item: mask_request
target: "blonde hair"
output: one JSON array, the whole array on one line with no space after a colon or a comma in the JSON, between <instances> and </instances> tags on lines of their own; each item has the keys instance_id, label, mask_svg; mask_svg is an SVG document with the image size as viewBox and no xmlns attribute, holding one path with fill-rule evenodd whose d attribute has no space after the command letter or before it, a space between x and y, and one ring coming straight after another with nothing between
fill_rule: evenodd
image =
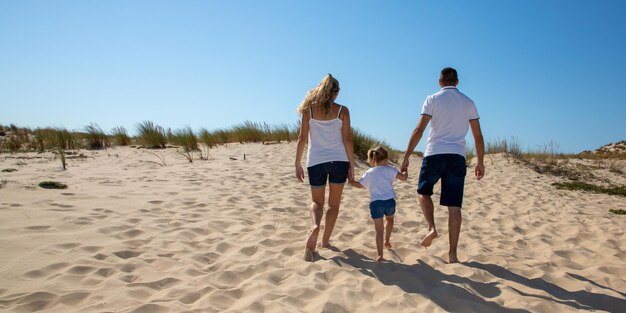
<instances>
[{"instance_id":1,"label":"blonde hair","mask_svg":"<svg viewBox=\"0 0 626 313\"><path fill-rule=\"evenodd\" d=\"M302 102L299 106L297 110L301 114L305 112L310 108L312 104L321 104L323 108L324 114L328 114L333 103L331 99L333 95L339 91L339 82L331 74L327 74L322 80L315 88L310 90L307 94Z\"/></svg>"},{"instance_id":2,"label":"blonde hair","mask_svg":"<svg viewBox=\"0 0 626 313\"><path fill-rule=\"evenodd\" d=\"M382 147L378 146L368 150L367 154L368 158L368 162L371 163L378 164L384 160L388 159L388 153L386 149Z\"/></svg>"}]
</instances>

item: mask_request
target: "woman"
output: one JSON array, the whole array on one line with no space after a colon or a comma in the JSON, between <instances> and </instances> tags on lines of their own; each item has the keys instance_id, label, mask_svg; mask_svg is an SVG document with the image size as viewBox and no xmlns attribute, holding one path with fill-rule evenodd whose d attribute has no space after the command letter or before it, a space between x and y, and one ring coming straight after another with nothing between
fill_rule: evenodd
<instances>
[{"instance_id":1,"label":"woman","mask_svg":"<svg viewBox=\"0 0 626 313\"><path fill-rule=\"evenodd\" d=\"M326 248L330 247L330 239L338 214L343 188L348 177L353 178L354 160L349 110L345 107L334 102L340 90L338 81L329 74L316 87L308 92L305 98L298 108L298 111L301 115L301 123L297 146L295 165L295 175L301 182L305 179L301 161L304 148L308 141L307 164L307 169L311 191L312 201L310 209L312 224L306 243L304 257L306 261L313 261L325 202L326 185L329 181L328 209L326 216L324 232L320 246Z\"/></svg>"}]
</instances>

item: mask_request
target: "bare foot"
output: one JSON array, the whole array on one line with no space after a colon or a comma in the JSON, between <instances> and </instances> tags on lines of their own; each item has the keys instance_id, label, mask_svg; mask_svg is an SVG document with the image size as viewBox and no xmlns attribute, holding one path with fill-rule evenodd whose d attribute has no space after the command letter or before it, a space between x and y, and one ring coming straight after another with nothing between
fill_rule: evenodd
<instances>
[{"instance_id":1,"label":"bare foot","mask_svg":"<svg viewBox=\"0 0 626 313\"><path fill-rule=\"evenodd\" d=\"M317 245L321 248L330 248L332 247L330 243L320 243Z\"/></svg>"},{"instance_id":2,"label":"bare foot","mask_svg":"<svg viewBox=\"0 0 626 313\"><path fill-rule=\"evenodd\" d=\"M318 234L319 234L319 226L315 226L310 230L309 235L309 236L306 243L306 248L312 252L315 252Z\"/></svg>"},{"instance_id":3,"label":"bare foot","mask_svg":"<svg viewBox=\"0 0 626 313\"><path fill-rule=\"evenodd\" d=\"M389 241L387 241L384 243L384 247L388 249L392 248L392 246Z\"/></svg>"},{"instance_id":4,"label":"bare foot","mask_svg":"<svg viewBox=\"0 0 626 313\"><path fill-rule=\"evenodd\" d=\"M315 253L311 251L308 247L306 247L304 253L304 260L307 262L313 262L315 258Z\"/></svg>"},{"instance_id":5,"label":"bare foot","mask_svg":"<svg viewBox=\"0 0 626 313\"><path fill-rule=\"evenodd\" d=\"M425 247L429 247L432 243L432 242L438 235L435 229L433 229L425 236L421 242L421 246Z\"/></svg>"},{"instance_id":6,"label":"bare foot","mask_svg":"<svg viewBox=\"0 0 626 313\"><path fill-rule=\"evenodd\" d=\"M384 261L385 260L382 255L378 255L375 260L378 262Z\"/></svg>"},{"instance_id":7,"label":"bare foot","mask_svg":"<svg viewBox=\"0 0 626 313\"><path fill-rule=\"evenodd\" d=\"M449 262L450 264L455 263L459 263L459 261L456 255L457 254L453 254L449 253Z\"/></svg>"}]
</instances>

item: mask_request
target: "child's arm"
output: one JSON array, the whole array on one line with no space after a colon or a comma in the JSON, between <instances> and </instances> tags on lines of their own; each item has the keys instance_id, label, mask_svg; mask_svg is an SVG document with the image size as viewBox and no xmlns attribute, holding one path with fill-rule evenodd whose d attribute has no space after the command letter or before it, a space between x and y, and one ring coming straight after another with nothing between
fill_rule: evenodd
<instances>
[{"instance_id":1,"label":"child's arm","mask_svg":"<svg viewBox=\"0 0 626 313\"><path fill-rule=\"evenodd\" d=\"M409 172L405 171L401 173L399 171L396 175L396 178L400 180L405 181L408 179L408 173Z\"/></svg>"},{"instance_id":2,"label":"child's arm","mask_svg":"<svg viewBox=\"0 0 626 313\"><path fill-rule=\"evenodd\" d=\"M350 185L351 185L356 188L364 188L364 186L362 184L355 180L351 179L348 180L348 181Z\"/></svg>"}]
</instances>

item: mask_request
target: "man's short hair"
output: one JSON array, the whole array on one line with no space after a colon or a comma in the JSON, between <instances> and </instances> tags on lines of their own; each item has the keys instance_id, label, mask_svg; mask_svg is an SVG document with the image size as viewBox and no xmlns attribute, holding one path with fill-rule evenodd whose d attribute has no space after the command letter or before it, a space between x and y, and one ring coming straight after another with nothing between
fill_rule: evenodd
<instances>
[{"instance_id":1,"label":"man's short hair","mask_svg":"<svg viewBox=\"0 0 626 313\"><path fill-rule=\"evenodd\" d=\"M447 67L443 69L442 68L440 78L442 81L444 85L454 85L458 83L458 77L457 72L454 68L448 67Z\"/></svg>"}]
</instances>

